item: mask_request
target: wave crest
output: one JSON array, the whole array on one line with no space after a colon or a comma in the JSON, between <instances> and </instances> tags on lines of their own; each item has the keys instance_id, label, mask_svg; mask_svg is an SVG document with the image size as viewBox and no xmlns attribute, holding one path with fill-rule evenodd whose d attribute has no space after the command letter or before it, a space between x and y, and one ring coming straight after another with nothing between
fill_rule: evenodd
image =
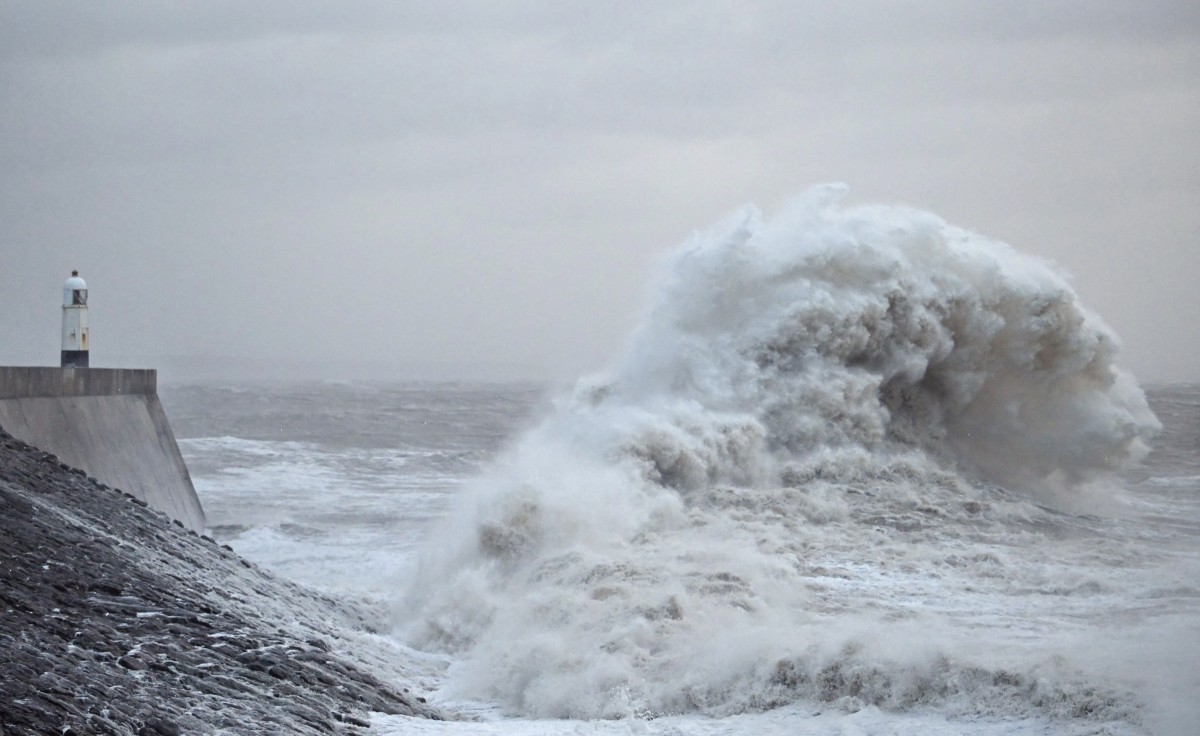
<instances>
[{"instance_id":1,"label":"wave crest","mask_svg":"<svg viewBox=\"0 0 1200 736\"><path fill-rule=\"evenodd\" d=\"M831 187L807 193L771 223L750 207L708 232L695 235L667 263L665 288L625 359L615 370L606 399L636 404L673 398L700 404L711 411L744 414L762 423L769 453L786 460L847 443L878 451L896 443L919 446L942 459L952 458L987 479L1032 490L1055 472L1077 482L1140 460L1158 426L1135 382L1115 366L1118 342L1109 327L1082 306L1067 281L1052 265L923 213L901 208L864 207L843 209L835 203L843 188Z\"/></svg>"},{"instance_id":2,"label":"wave crest","mask_svg":"<svg viewBox=\"0 0 1200 736\"><path fill-rule=\"evenodd\" d=\"M1022 627L1041 625L1034 613L1011 621L1001 612L1011 590L1048 585L1085 596L1073 572L1047 584L1044 569L1004 550L1024 548L1043 529L1067 523L1023 500L1094 479L1139 458L1158 425L1136 384L1114 365L1118 342L1107 326L1081 306L1065 278L1050 264L922 213L898 207L840 207L844 187L824 187L806 193L770 222L751 206L689 240L663 263L658 296L623 357L606 377L587 380L469 491L458 513L436 532L401 615L411 642L460 654L452 687L462 696L498 699L532 715L602 717L696 709L719 714L797 699L855 698L890 706L998 692L1016 713L1050 691L1075 692L1067 675L1060 686L1038 680L1040 652L1024 650ZM960 608L999 606L992 655L967 655L963 643L979 637L976 620ZM912 637L914 620L940 635L918 651L880 658L888 636ZM1010 678L999 663L1023 657L1023 670ZM1108 701L1093 712L1124 712Z\"/></svg>"}]
</instances>

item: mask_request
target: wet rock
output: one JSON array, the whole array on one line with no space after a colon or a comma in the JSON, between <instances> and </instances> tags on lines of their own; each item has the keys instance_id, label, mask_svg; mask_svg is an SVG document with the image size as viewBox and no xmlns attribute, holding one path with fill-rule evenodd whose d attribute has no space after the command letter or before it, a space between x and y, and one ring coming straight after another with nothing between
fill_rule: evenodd
<instances>
[{"instance_id":1,"label":"wet rock","mask_svg":"<svg viewBox=\"0 0 1200 736\"><path fill-rule=\"evenodd\" d=\"M117 663L128 669L136 671L142 671L148 669L149 665L142 658L135 656L123 656L118 659Z\"/></svg>"},{"instance_id":2,"label":"wet rock","mask_svg":"<svg viewBox=\"0 0 1200 736\"><path fill-rule=\"evenodd\" d=\"M159 718L152 718L144 723L141 728L137 731L138 736L179 736L183 732L178 725L170 721Z\"/></svg>"},{"instance_id":3,"label":"wet rock","mask_svg":"<svg viewBox=\"0 0 1200 736\"><path fill-rule=\"evenodd\" d=\"M220 731L231 734L289 733L300 734L357 733L369 724L369 710L435 718L441 715L410 693L388 685L368 666L327 643L370 625L369 616L351 603L333 600L271 575L117 491L90 481L78 470L61 467L57 458L13 439L0 429L0 613L0 656L5 672L0 679L0 734L145 734L152 736Z\"/></svg>"}]
</instances>

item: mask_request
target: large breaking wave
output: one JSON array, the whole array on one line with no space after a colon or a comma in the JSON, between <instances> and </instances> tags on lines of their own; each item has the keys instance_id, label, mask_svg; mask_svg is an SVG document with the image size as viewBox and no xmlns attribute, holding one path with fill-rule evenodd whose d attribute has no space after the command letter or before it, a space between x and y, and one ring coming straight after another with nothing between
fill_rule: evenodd
<instances>
[{"instance_id":1,"label":"large breaking wave","mask_svg":"<svg viewBox=\"0 0 1200 736\"><path fill-rule=\"evenodd\" d=\"M1118 341L1053 266L922 212L896 207L842 207L843 187L811 189L772 220L750 206L684 243L664 262L656 297L624 356L605 378L588 379L469 491L460 510L434 535L402 613L404 634L417 645L456 653L452 686L459 697L497 700L526 715L600 717L686 712L732 713L799 700L836 701L842 708L935 706L962 713L1014 715L1026 712L1121 721L1137 717L1117 686L1107 690L1046 649L1046 629L1110 585L1112 561L1094 553L1087 517L1047 509L1087 510L1105 476L1140 458L1158 425L1135 382L1114 366Z\"/></svg>"}]
</instances>

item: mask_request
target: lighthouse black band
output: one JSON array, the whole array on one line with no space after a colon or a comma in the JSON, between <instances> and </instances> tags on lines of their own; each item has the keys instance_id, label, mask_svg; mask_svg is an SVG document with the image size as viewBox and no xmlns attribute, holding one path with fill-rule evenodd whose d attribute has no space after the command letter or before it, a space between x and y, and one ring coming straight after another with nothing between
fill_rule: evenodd
<instances>
[{"instance_id":1,"label":"lighthouse black band","mask_svg":"<svg viewBox=\"0 0 1200 736\"><path fill-rule=\"evenodd\" d=\"M61 367L89 367L89 351L85 350L77 351L67 351L65 350L61 352Z\"/></svg>"}]
</instances>

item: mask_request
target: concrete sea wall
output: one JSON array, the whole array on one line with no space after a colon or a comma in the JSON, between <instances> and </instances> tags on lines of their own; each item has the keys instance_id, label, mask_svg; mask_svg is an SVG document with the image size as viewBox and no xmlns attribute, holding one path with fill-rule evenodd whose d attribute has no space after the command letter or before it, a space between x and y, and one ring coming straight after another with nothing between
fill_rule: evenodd
<instances>
[{"instance_id":1,"label":"concrete sea wall","mask_svg":"<svg viewBox=\"0 0 1200 736\"><path fill-rule=\"evenodd\" d=\"M102 482L130 494L199 533L204 531L205 517L169 423L156 392L157 378L155 370L80 368L0 367L0 427L16 438L58 456L62 462L82 470Z\"/></svg>"}]
</instances>

